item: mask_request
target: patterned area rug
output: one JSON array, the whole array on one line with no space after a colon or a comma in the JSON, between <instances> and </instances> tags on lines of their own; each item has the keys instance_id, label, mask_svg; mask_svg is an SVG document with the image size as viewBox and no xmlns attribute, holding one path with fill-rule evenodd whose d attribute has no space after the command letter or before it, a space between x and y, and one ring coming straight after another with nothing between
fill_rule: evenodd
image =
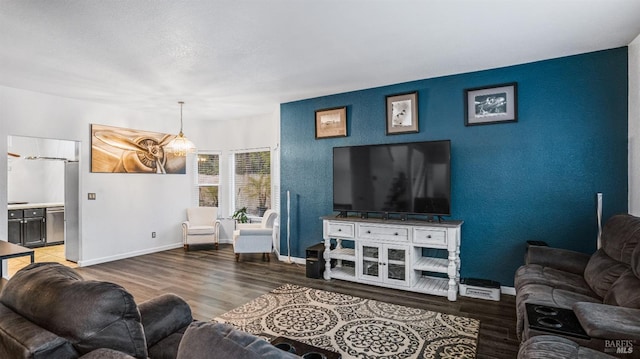
<instances>
[{"instance_id":1,"label":"patterned area rug","mask_svg":"<svg viewBox=\"0 0 640 359\"><path fill-rule=\"evenodd\" d=\"M480 324L478 320L402 306L331 292L307 288L288 284L218 317L213 320L231 324L239 329L270 340L279 336L288 337L318 347L340 352L344 358L475 358L477 338Z\"/></svg>"}]
</instances>

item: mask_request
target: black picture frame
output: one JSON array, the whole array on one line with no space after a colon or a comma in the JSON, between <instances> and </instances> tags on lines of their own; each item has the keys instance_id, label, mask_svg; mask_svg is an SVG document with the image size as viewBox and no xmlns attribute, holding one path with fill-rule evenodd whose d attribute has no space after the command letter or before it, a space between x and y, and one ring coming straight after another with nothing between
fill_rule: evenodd
<instances>
[{"instance_id":1,"label":"black picture frame","mask_svg":"<svg viewBox=\"0 0 640 359\"><path fill-rule=\"evenodd\" d=\"M347 110L346 105L342 107L339 107L319 110L315 111L315 139L319 139L339 137L347 137Z\"/></svg>"},{"instance_id":2,"label":"black picture frame","mask_svg":"<svg viewBox=\"0 0 640 359\"><path fill-rule=\"evenodd\" d=\"M465 126L469 126L501 123L518 122L518 113L517 82L467 89L464 89Z\"/></svg>"},{"instance_id":3,"label":"black picture frame","mask_svg":"<svg viewBox=\"0 0 640 359\"><path fill-rule=\"evenodd\" d=\"M418 91L406 93L386 96L386 135L391 135L409 133L415 133L419 132L418 103Z\"/></svg>"}]
</instances>

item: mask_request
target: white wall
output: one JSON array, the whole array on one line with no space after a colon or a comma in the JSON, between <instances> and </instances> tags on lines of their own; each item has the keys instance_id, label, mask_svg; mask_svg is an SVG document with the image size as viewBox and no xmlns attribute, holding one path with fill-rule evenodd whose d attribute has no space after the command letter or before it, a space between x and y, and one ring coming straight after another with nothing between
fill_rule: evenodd
<instances>
[{"instance_id":1,"label":"white wall","mask_svg":"<svg viewBox=\"0 0 640 359\"><path fill-rule=\"evenodd\" d=\"M640 216L640 35L628 46L629 56L629 139L629 202L629 213Z\"/></svg>"},{"instance_id":2,"label":"white wall","mask_svg":"<svg viewBox=\"0 0 640 359\"><path fill-rule=\"evenodd\" d=\"M8 157L8 202L23 201L34 203L59 203L64 202L64 175L65 165L63 160L37 159L29 159L29 157L45 157L75 160L76 142L72 141L46 139L33 137L9 136L8 143L8 151L21 155L19 158Z\"/></svg>"},{"instance_id":3,"label":"white wall","mask_svg":"<svg viewBox=\"0 0 640 359\"><path fill-rule=\"evenodd\" d=\"M8 148L7 139L8 135L63 139L81 142L80 159L80 212L81 238L80 265L87 265L175 247L181 246L181 222L185 216L184 209L189 205L190 183L189 175L108 174L90 173L90 124L95 123L161 132L175 132L177 117L167 118L99 104L78 101L0 86L0 149ZM7 207L7 156L2 155L0 160L0 207ZM0 238L7 239L7 225L0 225ZM0 212L0 223L7 223L7 210ZM95 192L98 200L90 201L86 200L88 192ZM158 233L155 239L150 238L152 230Z\"/></svg>"},{"instance_id":4,"label":"white wall","mask_svg":"<svg viewBox=\"0 0 640 359\"><path fill-rule=\"evenodd\" d=\"M278 146L279 136L279 108L274 108L274 112L263 117L250 118L238 120L220 121L200 121L198 132L188 136L196 143L198 150L209 151L216 151L221 153L220 162L220 177L222 181L219 194L220 202L220 215L226 217L233 213L229 203L231 195L228 188L229 170L229 156L232 151L237 150L264 148L274 149ZM272 183L277 185L279 176L272 176ZM278 168L272 169L279 172Z\"/></svg>"},{"instance_id":5,"label":"white wall","mask_svg":"<svg viewBox=\"0 0 640 359\"><path fill-rule=\"evenodd\" d=\"M81 142L80 159L80 218L81 232L80 265L89 265L182 246L180 223L186 218L185 209L191 205L193 180L191 162L187 160L187 175L115 174L90 173L90 123L100 124L158 132L175 133L178 125L178 111L169 111L160 107L156 113L143 113L122 108L52 96L0 86L0 149L8 148L7 136L22 136L59 139ZM279 108L275 108L273 114L260 118L251 118L242 120L189 122L184 122L184 132L200 149L222 151L221 169L225 168L229 150L264 147L275 148L278 142ZM8 157L3 155L0 159L0 207L7 208L7 177ZM0 239L7 239L7 225L0 225ZM0 223L7 223L7 211L0 211ZM89 192L97 193L97 200L86 200ZM151 232L157 232L157 238L151 238ZM224 179L228 178L228 173L223 173ZM228 196L226 191L220 195Z\"/></svg>"}]
</instances>

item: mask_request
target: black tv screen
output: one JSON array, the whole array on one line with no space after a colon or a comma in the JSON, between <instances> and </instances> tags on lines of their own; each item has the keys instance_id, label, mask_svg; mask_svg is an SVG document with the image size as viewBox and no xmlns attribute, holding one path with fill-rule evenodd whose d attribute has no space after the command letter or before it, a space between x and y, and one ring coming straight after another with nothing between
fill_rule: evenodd
<instances>
[{"instance_id":1,"label":"black tv screen","mask_svg":"<svg viewBox=\"0 0 640 359\"><path fill-rule=\"evenodd\" d=\"M450 140L437 141L343 147L335 147L333 153L333 210L341 212L370 212L435 215L450 216Z\"/></svg>"}]
</instances>

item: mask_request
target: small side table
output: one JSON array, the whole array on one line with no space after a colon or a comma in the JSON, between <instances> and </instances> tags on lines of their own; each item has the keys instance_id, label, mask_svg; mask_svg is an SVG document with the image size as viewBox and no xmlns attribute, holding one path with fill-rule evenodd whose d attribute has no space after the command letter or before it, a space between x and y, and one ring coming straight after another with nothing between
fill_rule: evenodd
<instances>
[{"instance_id":1,"label":"small side table","mask_svg":"<svg viewBox=\"0 0 640 359\"><path fill-rule=\"evenodd\" d=\"M0 278L4 277L3 276L2 265L4 260L24 256L30 256L31 262L32 264L34 261L34 250L32 249L23 247L15 244L0 240Z\"/></svg>"},{"instance_id":2,"label":"small side table","mask_svg":"<svg viewBox=\"0 0 640 359\"><path fill-rule=\"evenodd\" d=\"M231 242L233 237L233 233L235 229L235 225L236 221L234 219L228 218L219 218L220 224L220 228L218 241L223 240L230 243Z\"/></svg>"}]
</instances>

